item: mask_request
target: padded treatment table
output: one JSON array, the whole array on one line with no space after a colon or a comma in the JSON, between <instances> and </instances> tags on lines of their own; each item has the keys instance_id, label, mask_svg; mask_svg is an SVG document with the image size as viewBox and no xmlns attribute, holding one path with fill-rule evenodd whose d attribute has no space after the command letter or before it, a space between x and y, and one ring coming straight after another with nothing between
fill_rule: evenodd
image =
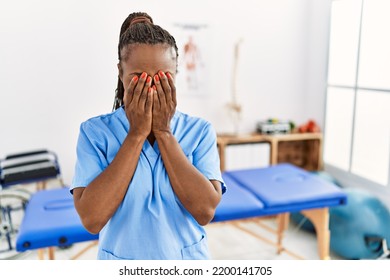
<instances>
[{"instance_id":1,"label":"padded treatment table","mask_svg":"<svg viewBox=\"0 0 390 280\"><path fill-rule=\"evenodd\" d=\"M250 220L257 220L266 216L277 216L277 244L278 252L290 252L281 246L283 234L287 227L290 212L300 212L311 220L316 229L318 244L319 255L321 259L328 259L330 238L329 227L329 207L346 204L346 194L336 186L316 175L289 164L280 164L265 168L261 168L231 171L224 172L223 177L227 186L227 190L218 206L213 220L214 224L229 222L248 233L269 242L270 241L263 238L241 226L240 222ZM92 245L96 244L99 235L92 235L85 230L74 207L72 196L68 187L59 189L42 190L35 193L31 198L27 206L17 237L17 250L21 252L28 250L38 249L40 258L43 259L42 249L49 248L49 259L54 259L54 246L67 246L74 243L95 240Z\"/></svg>"},{"instance_id":2,"label":"padded treatment table","mask_svg":"<svg viewBox=\"0 0 390 280\"><path fill-rule=\"evenodd\" d=\"M22 252L29 250L38 249L39 258L43 260L43 248L49 248L49 259L54 259L54 247L59 246L68 246L74 243L99 239L97 235L90 234L82 225L79 217L74 207L73 198L67 186L59 189L41 190L33 194L27 205L24 217L17 236L16 247L17 251Z\"/></svg>"},{"instance_id":3,"label":"padded treatment table","mask_svg":"<svg viewBox=\"0 0 390 280\"><path fill-rule=\"evenodd\" d=\"M234 220L238 219L256 217L263 216L264 210L264 206L263 202L258 199L249 191L242 187L238 183L225 173L223 173L222 176L225 183L228 189L224 195L223 193L222 199L220 203L217 207L213 220L213 222L217 222Z\"/></svg>"},{"instance_id":4,"label":"padded treatment table","mask_svg":"<svg viewBox=\"0 0 390 280\"><path fill-rule=\"evenodd\" d=\"M230 171L223 172L223 177L228 188L216 210L215 216L213 222L235 221L257 217L276 215L278 226L276 233L278 238L276 245L279 253L285 249L281 245L283 234L287 227L290 212L300 212L312 222L316 230L319 255L321 259L329 259L330 232L329 231L329 207L346 204L347 196L340 188L316 175L290 164L279 164L269 167ZM237 223L233 224L243 230L248 231Z\"/></svg>"}]
</instances>

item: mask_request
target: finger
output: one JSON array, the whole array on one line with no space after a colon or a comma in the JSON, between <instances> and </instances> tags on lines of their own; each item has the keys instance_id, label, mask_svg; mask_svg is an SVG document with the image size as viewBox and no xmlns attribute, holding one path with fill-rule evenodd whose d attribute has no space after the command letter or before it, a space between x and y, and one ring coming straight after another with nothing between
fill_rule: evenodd
<instances>
[{"instance_id":1,"label":"finger","mask_svg":"<svg viewBox=\"0 0 390 280\"><path fill-rule=\"evenodd\" d=\"M157 91L155 86L153 86L153 91L152 89L153 95L153 112L156 113L160 108L160 102L158 96Z\"/></svg>"},{"instance_id":2,"label":"finger","mask_svg":"<svg viewBox=\"0 0 390 280\"><path fill-rule=\"evenodd\" d=\"M140 97L142 94L144 87L147 76L147 75L144 71L139 78L138 82L134 90L133 99L136 104L140 103L139 102Z\"/></svg>"},{"instance_id":3,"label":"finger","mask_svg":"<svg viewBox=\"0 0 390 280\"><path fill-rule=\"evenodd\" d=\"M156 88L156 91L163 91L161 84L160 79L158 74L156 74L156 76L155 74L153 78L154 80L154 84Z\"/></svg>"},{"instance_id":4,"label":"finger","mask_svg":"<svg viewBox=\"0 0 390 280\"><path fill-rule=\"evenodd\" d=\"M130 104L132 101L134 93L134 89L136 86L139 78L137 77L139 76L134 76L131 80L127 88L126 89L125 93L123 98L124 104Z\"/></svg>"},{"instance_id":5,"label":"finger","mask_svg":"<svg viewBox=\"0 0 390 280\"><path fill-rule=\"evenodd\" d=\"M166 75L168 79L169 85L171 89L172 95L171 93L173 103L174 103L176 107L177 103L176 96L176 89L172 75L168 72L167 71Z\"/></svg>"},{"instance_id":6,"label":"finger","mask_svg":"<svg viewBox=\"0 0 390 280\"><path fill-rule=\"evenodd\" d=\"M157 73L154 77L154 82L156 89L158 98L161 106L166 103L164 90L163 89L162 87L160 78L158 74Z\"/></svg>"},{"instance_id":7,"label":"finger","mask_svg":"<svg viewBox=\"0 0 390 280\"><path fill-rule=\"evenodd\" d=\"M148 91L151 86L152 78L149 76L148 76L144 85L144 87L141 95L138 102L139 106L145 106L145 104L147 100L148 95Z\"/></svg>"},{"instance_id":8,"label":"finger","mask_svg":"<svg viewBox=\"0 0 390 280\"><path fill-rule=\"evenodd\" d=\"M154 91L152 87L149 87L148 90L147 99L145 105L145 110L146 112L150 112L152 111L153 99L153 95Z\"/></svg>"},{"instance_id":9,"label":"finger","mask_svg":"<svg viewBox=\"0 0 390 280\"><path fill-rule=\"evenodd\" d=\"M171 89L169 84L168 79L164 72L160 70L158 74L160 78L160 82L163 89L165 93L165 98L166 102L170 103L172 99Z\"/></svg>"},{"instance_id":10,"label":"finger","mask_svg":"<svg viewBox=\"0 0 390 280\"><path fill-rule=\"evenodd\" d=\"M153 92L153 98L156 99L157 104L155 105L157 105L156 109L159 109L161 105L158 94L156 85L154 85L152 86Z\"/></svg>"}]
</instances>

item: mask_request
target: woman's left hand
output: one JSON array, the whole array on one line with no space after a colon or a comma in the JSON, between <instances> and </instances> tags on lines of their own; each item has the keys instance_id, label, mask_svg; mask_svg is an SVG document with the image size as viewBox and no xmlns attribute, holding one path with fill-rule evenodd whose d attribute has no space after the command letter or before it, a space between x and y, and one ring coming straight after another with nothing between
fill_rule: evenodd
<instances>
[{"instance_id":1,"label":"woman's left hand","mask_svg":"<svg viewBox=\"0 0 390 280\"><path fill-rule=\"evenodd\" d=\"M153 99L152 122L152 131L155 135L164 132L170 132L170 122L175 113L177 103L176 98L176 90L172 76L169 72L165 73L163 71L159 71L153 78L154 82L153 90L154 88Z\"/></svg>"}]
</instances>

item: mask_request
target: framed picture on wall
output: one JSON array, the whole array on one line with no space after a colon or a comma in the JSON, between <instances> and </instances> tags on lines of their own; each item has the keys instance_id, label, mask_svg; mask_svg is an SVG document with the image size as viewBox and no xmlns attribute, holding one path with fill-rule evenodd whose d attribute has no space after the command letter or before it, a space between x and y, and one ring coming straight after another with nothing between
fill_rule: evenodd
<instances>
[{"instance_id":1,"label":"framed picture on wall","mask_svg":"<svg viewBox=\"0 0 390 280\"><path fill-rule=\"evenodd\" d=\"M178 67L178 74L176 78L177 87L180 88L180 93L186 96L203 96L209 94L209 74L210 70L209 65L211 61L210 56L211 29L209 25L205 24L183 23L173 23L172 34L176 39L179 52Z\"/></svg>"}]
</instances>

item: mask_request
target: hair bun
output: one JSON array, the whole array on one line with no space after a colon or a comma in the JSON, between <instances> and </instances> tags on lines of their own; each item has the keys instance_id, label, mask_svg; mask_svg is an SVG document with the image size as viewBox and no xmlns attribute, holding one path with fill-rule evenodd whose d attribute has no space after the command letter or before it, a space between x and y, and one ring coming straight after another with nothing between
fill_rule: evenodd
<instances>
[{"instance_id":1,"label":"hair bun","mask_svg":"<svg viewBox=\"0 0 390 280\"><path fill-rule=\"evenodd\" d=\"M149 18L145 16L138 16L131 20L129 27L130 26L137 23L144 23L153 24L153 23L150 18Z\"/></svg>"}]
</instances>

